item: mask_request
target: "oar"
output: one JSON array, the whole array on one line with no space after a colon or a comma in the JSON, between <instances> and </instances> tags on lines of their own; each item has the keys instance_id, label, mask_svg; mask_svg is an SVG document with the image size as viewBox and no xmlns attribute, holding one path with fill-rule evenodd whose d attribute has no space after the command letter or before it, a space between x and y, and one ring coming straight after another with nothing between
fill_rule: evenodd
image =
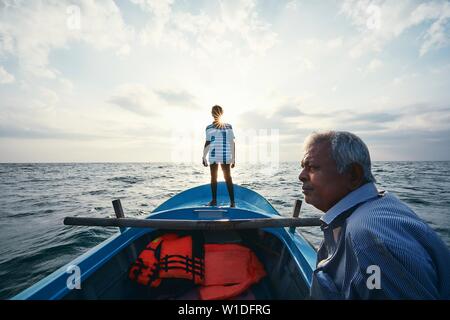
<instances>
[{"instance_id":1,"label":"oar","mask_svg":"<svg viewBox=\"0 0 450 320\"><path fill-rule=\"evenodd\" d=\"M67 217L63 220L65 225L82 226L91 226L114 227L127 228L125 227L142 228L169 229L176 230L232 230L249 229L268 228L291 227L302 227L321 226L321 221L317 218L285 218L287 217L273 218L241 219L230 220L226 219L218 220L194 220L172 219L145 219L123 218L103 218L81 217Z\"/></svg>"}]
</instances>

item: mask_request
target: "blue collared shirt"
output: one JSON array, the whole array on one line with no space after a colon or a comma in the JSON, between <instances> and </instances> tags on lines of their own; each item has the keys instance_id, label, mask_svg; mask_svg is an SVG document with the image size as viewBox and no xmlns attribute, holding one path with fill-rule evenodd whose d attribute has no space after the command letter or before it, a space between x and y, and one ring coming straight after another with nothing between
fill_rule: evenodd
<instances>
[{"instance_id":1,"label":"blue collared shirt","mask_svg":"<svg viewBox=\"0 0 450 320\"><path fill-rule=\"evenodd\" d=\"M450 251L437 234L406 205L390 193L379 193L373 183L367 183L346 196L325 213L321 219L323 223L324 240L318 252L317 267L314 272L310 298L317 299L450 299Z\"/></svg>"}]
</instances>

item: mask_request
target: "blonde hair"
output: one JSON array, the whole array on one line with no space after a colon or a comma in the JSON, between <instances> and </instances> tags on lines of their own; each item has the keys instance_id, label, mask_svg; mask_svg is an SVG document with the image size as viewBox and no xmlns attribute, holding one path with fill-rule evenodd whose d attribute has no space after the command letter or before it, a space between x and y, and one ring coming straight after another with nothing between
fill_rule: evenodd
<instances>
[{"instance_id":1,"label":"blonde hair","mask_svg":"<svg viewBox=\"0 0 450 320\"><path fill-rule=\"evenodd\" d=\"M220 118L223 114L223 110L221 106L217 105L214 105L212 108L211 112L214 119L213 123L216 128L221 128L225 125L220 121Z\"/></svg>"}]
</instances>

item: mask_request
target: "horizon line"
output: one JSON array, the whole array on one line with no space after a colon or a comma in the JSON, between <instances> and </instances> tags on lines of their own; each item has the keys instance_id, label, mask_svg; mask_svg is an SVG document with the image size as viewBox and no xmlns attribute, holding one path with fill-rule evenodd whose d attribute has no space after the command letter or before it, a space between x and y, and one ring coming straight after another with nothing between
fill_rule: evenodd
<instances>
[{"instance_id":1,"label":"horizon line","mask_svg":"<svg viewBox=\"0 0 450 320\"><path fill-rule=\"evenodd\" d=\"M161 161L53 161L45 161L23 162L18 161L14 162L7 162L0 162L0 165L9 164L169 164L167 163L176 164L195 164L198 162L183 162ZM450 162L450 160L373 160L372 163L381 162ZM278 163L290 163L301 162L298 160L289 160L285 161L281 161ZM244 164L248 164L259 165L264 164L263 162L259 163L253 163L246 161L248 162L238 162Z\"/></svg>"}]
</instances>

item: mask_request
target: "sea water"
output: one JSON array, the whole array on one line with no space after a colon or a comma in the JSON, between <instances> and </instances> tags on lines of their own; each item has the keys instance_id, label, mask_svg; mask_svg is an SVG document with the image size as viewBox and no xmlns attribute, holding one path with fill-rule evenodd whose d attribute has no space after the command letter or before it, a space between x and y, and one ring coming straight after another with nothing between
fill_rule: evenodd
<instances>
[{"instance_id":1,"label":"sea water","mask_svg":"<svg viewBox=\"0 0 450 320\"><path fill-rule=\"evenodd\" d=\"M63 218L68 216L115 217L111 201L120 198L126 217L143 218L164 201L182 191L209 182L209 169L197 164L156 163L69 163L65 164L0 164L0 299L9 298L31 285L114 234L118 232L117 228L83 227L63 226ZM373 169L378 188L391 192L407 204L436 231L450 248L450 162L374 162ZM280 163L278 167L250 164L238 164L232 173L234 183L252 189L268 199L283 216L291 216L295 199L302 199L301 185L298 179L300 171L299 163ZM299 230L317 249L323 237L319 227L312 227ZM304 202L300 216L309 217L320 216L320 212Z\"/></svg>"}]
</instances>

